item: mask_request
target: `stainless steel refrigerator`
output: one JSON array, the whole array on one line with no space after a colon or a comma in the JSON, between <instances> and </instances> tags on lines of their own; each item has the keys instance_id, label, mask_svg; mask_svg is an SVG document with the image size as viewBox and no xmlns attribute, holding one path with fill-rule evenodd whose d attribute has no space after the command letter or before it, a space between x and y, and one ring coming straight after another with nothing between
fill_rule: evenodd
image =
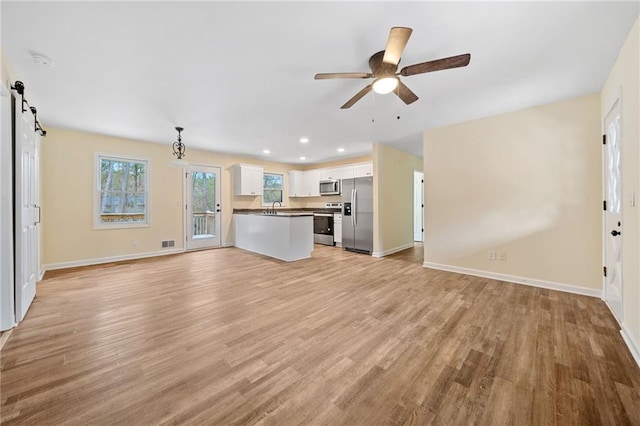
<instances>
[{"instance_id":1,"label":"stainless steel refrigerator","mask_svg":"<svg viewBox=\"0 0 640 426\"><path fill-rule=\"evenodd\" d=\"M351 178L342 180L342 200L343 204L342 233L342 243L343 249L358 252L371 254L373 250L373 177L362 177L360 178Z\"/></svg>"}]
</instances>

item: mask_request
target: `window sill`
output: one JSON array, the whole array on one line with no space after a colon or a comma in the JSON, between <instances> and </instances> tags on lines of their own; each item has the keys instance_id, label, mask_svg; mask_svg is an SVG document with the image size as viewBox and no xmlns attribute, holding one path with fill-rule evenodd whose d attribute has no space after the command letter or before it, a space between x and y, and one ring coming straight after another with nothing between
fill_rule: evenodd
<instances>
[{"instance_id":1,"label":"window sill","mask_svg":"<svg viewBox=\"0 0 640 426\"><path fill-rule=\"evenodd\" d=\"M105 230L120 229L143 228L149 228L151 225L148 223L138 223L132 224L120 223L115 224L108 224L110 225L102 224L94 224L93 230Z\"/></svg>"}]
</instances>

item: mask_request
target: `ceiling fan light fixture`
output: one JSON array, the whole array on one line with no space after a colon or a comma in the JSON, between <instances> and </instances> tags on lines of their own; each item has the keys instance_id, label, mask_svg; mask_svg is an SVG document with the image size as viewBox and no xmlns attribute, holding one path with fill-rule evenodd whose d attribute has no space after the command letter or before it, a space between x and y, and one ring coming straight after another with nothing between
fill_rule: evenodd
<instances>
[{"instance_id":1,"label":"ceiling fan light fixture","mask_svg":"<svg viewBox=\"0 0 640 426\"><path fill-rule=\"evenodd\" d=\"M387 94L395 90L398 85L398 78L394 76L390 76L386 77L377 78L372 85L374 92L381 94Z\"/></svg>"}]
</instances>

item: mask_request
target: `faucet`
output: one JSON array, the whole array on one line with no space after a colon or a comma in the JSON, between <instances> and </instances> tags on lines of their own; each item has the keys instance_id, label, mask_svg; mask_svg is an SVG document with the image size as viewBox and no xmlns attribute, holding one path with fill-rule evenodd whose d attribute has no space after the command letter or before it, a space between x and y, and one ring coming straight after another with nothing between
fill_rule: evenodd
<instances>
[{"instance_id":1,"label":"faucet","mask_svg":"<svg viewBox=\"0 0 640 426\"><path fill-rule=\"evenodd\" d=\"M275 204L278 203L281 208L282 206L282 205L280 201L274 201L272 204L272 208L270 212L270 214L277 214L277 212L275 208Z\"/></svg>"}]
</instances>

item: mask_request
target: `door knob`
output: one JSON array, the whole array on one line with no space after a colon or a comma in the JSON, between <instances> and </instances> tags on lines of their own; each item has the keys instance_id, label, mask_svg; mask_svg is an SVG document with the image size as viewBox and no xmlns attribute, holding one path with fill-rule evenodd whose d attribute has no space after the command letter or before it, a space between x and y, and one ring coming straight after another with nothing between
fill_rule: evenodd
<instances>
[{"instance_id":1,"label":"door knob","mask_svg":"<svg viewBox=\"0 0 640 426\"><path fill-rule=\"evenodd\" d=\"M620 234L622 233L616 230L613 230L612 232L611 230L611 235L614 236L622 235Z\"/></svg>"}]
</instances>

